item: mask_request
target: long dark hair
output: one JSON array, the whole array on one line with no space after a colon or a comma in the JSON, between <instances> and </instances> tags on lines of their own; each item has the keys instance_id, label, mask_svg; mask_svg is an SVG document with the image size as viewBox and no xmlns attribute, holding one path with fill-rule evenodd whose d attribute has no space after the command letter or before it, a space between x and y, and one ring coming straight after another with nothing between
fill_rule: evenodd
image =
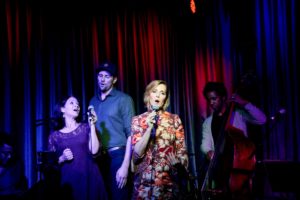
<instances>
[{"instance_id":1,"label":"long dark hair","mask_svg":"<svg viewBox=\"0 0 300 200\"><path fill-rule=\"evenodd\" d=\"M80 105L80 101L79 100L76 96L72 95L71 95L63 97L55 106L54 109L54 117L52 118L53 120L51 122L51 129L54 130L58 130L62 129L65 125L65 121L63 115L62 111L61 113L61 108L65 106L66 103L69 98L73 97L77 99ZM81 114L80 114L74 119L78 122L82 121L81 120Z\"/></svg>"}]
</instances>

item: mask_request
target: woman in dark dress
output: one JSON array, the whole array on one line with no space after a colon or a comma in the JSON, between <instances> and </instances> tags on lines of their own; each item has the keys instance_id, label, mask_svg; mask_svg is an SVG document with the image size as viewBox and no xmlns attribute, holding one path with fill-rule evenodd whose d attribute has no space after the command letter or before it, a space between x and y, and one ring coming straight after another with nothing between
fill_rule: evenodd
<instances>
[{"instance_id":1,"label":"woman in dark dress","mask_svg":"<svg viewBox=\"0 0 300 200\"><path fill-rule=\"evenodd\" d=\"M78 121L80 110L79 102L75 97L70 96L57 105L55 113L56 113L54 131L50 134L48 142L48 147L50 151L54 151L57 156L60 170L61 188L61 193L64 197L64 199L81 200L103 200L107 199L104 183L99 169L95 160L95 155L97 154L100 147L100 143L97 137L95 126L97 119L95 112L92 110L87 123L81 123Z\"/></svg>"}]
</instances>

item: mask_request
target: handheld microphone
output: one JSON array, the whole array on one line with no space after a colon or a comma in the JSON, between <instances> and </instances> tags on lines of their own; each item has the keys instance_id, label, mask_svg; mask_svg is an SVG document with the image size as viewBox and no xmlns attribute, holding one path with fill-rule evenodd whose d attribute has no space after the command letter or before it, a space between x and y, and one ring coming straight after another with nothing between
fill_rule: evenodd
<instances>
[{"instance_id":1,"label":"handheld microphone","mask_svg":"<svg viewBox=\"0 0 300 200\"><path fill-rule=\"evenodd\" d=\"M286 113L286 109L284 108L280 108L274 115L270 117L270 120L273 121L277 120L280 116L285 114Z\"/></svg>"},{"instance_id":2,"label":"handheld microphone","mask_svg":"<svg viewBox=\"0 0 300 200\"><path fill-rule=\"evenodd\" d=\"M94 106L92 105L91 104L88 108L88 109L87 113L88 117L93 117L92 111L94 110Z\"/></svg>"},{"instance_id":3,"label":"handheld microphone","mask_svg":"<svg viewBox=\"0 0 300 200\"><path fill-rule=\"evenodd\" d=\"M152 111L153 109L156 113L155 118L154 116L155 124L153 125L157 126L157 122L159 117L158 112L160 109L161 108L157 105L152 105L151 108L152 106Z\"/></svg>"},{"instance_id":4,"label":"handheld microphone","mask_svg":"<svg viewBox=\"0 0 300 200\"><path fill-rule=\"evenodd\" d=\"M152 110L157 111L155 112L159 111L160 107L157 105L153 105L151 106Z\"/></svg>"},{"instance_id":5,"label":"handheld microphone","mask_svg":"<svg viewBox=\"0 0 300 200\"><path fill-rule=\"evenodd\" d=\"M156 133L158 119L159 117L158 112L160 108L160 107L156 105L153 105L151 106L152 110L156 112L156 115L154 117L154 121L155 121L153 125L153 128L151 134L151 138L153 138L154 140Z\"/></svg>"}]
</instances>

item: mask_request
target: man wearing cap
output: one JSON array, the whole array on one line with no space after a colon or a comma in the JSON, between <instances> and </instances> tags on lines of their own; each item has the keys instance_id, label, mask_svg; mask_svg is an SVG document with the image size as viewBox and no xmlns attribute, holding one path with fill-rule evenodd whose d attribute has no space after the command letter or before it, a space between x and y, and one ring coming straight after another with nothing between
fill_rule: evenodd
<instances>
[{"instance_id":1,"label":"man wearing cap","mask_svg":"<svg viewBox=\"0 0 300 200\"><path fill-rule=\"evenodd\" d=\"M129 169L131 157L131 141L130 137L131 131L131 120L135 113L133 101L130 96L116 89L114 86L117 81L117 67L113 64L109 62L105 62L98 67L96 71L98 86L97 94L90 100L90 105L94 107L98 120L96 124L96 127L100 135L100 139L102 143L104 151L99 164L104 177L110 199L130 199L130 195L131 189L128 182Z\"/></svg>"}]
</instances>

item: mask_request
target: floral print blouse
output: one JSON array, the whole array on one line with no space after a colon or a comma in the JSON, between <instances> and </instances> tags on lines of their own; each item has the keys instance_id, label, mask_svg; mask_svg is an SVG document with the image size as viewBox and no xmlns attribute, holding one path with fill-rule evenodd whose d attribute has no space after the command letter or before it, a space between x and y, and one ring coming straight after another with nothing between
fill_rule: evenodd
<instances>
[{"instance_id":1,"label":"floral print blouse","mask_svg":"<svg viewBox=\"0 0 300 200\"><path fill-rule=\"evenodd\" d=\"M178 115L164 111L164 112L160 114L157 124L156 134L155 139L150 140L144 155L140 157L133 152L133 161L136 166L136 170L134 174L134 190L133 199L174 199L178 190L178 185L173 177L176 173L176 168L170 164L166 157L169 152L173 152L182 165L187 171L188 165L188 158L185 143L184 131L182 123ZM132 147L134 150L134 145L138 142L146 131L148 127L146 119L150 112L146 112L134 117L132 121Z\"/></svg>"}]
</instances>

